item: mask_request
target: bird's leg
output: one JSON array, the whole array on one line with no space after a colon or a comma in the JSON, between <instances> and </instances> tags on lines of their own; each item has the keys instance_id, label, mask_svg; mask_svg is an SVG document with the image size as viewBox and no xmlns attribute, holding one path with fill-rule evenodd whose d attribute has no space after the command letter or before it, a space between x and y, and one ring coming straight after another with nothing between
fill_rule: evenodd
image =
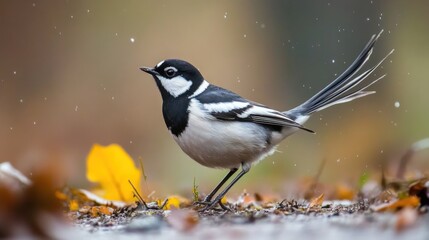
<instances>
[{"instance_id":1,"label":"bird's leg","mask_svg":"<svg viewBox=\"0 0 429 240\"><path fill-rule=\"evenodd\" d=\"M210 193L206 196L202 202L196 202L199 204L210 204L212 198L225 183L238 169L239 168L232 168L228 173Z\"/></svg>"},{"instance_id":2,"label":"bird's leg","mask_svg":"<svg viewBox=\"0 0 429 240\"><path fill-rule=\"evenodd\" d=\"M219 195L204 208L201 210L199 211L204 211L212 208L218 203L220 204L222 208L228 210L221 202L222 199L235 183L250 170L250 165L244 164L242 164L242 170L231 182Z\"/></svg>"}]
</instances>

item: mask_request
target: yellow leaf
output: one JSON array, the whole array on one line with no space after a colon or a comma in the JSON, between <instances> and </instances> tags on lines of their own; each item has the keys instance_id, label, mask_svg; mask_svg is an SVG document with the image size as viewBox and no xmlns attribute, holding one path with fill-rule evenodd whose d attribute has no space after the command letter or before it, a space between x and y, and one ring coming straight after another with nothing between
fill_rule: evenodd
<instances>
[{"instance_id":1,"label":"yellow leaf","mask_svg":"<svg viewBox=\"0 0 429 240\"><path fill-rule=\"evenodd\" d=\"M78 200L71 200L69 203L69 210L71 211L75 211L79 210L79 205L77 201Z\"/></svg>"},{"instance_id":2,"label":"yellow leaf","mask_svg":"<svg viewBox=\"0 0 429 240\"><path fill-rule=\"evenodd\" d=\"M168 197L168 200L166 204L163 209L165 210L178 209L179 209L182 204L189 204L189 200L183 197L177 195L173 195ZM158 205L162 204L160 200L158 203Z\"/></svg>"},{"instance_id":3,"label":"yellow leaf","mask_svg":"<svg viewBox=\"0 0 429 240\"><path fill-rule=\"evenodd\" d=\"M127 202L132 202L134 198L133 190L128 181L129 180L140 190L140 183L141 173L139 169L137 169L131 157L124 151L122 147L116 144L112 144L107 146L103 146L95 144L92 148L87 158L87 179L92 182L99 183L102 191L101 197L110 200L119 200Z\"/></svg>"}]
</instances>

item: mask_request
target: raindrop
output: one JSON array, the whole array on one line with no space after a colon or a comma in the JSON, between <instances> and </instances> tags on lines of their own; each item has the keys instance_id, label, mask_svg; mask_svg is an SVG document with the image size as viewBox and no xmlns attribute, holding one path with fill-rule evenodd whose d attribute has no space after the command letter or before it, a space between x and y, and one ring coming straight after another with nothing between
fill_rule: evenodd
<instances>
[{"instance_id":1,"label":"raindrop","mask_svg":"<svg viewBox=\"0 0 429 240\"><path fill-rule=\"evenodd\" d=\"M87 13L91 12L90 11L90 9L87 9Z\"/></svg>"},{"instance_id":2,"label":"raindrop","mask_svg":"<svg viewBox=\"0 0 429 240\"><path fill-rule=\"evenodd\" d=\"M15 75L18 73L15 71L12 73Z\"/></svg>"},{"instance_id":3,"label":"raindrop","mask_svg":"<svg viewBox=\"0 0 429 240\"><path fill-rule=\"evenodd\" d=\"M128 142L131 144L134 142L131 140Z\"/></svg>"},{"instance_id":4,"label":"raindrop","mask_svg":"<svg viewBox=\"0 0 429 240\"><path fill-rule=\"evenodd\" d=\"M20 103L24 103L22 102L25 100L21 99L19 101Z\"/></svg>"},{"instance_id":5,"label":"raindrop","mask_svg":"<svg viewBox=\"0 0 429 240\"><path fill-rule=\"evenodd\" d=\"M248 36L245 34L242 36L245 38Z\"/></svg>"},{"instance_id":6,"label":"raindrop","mask_svg":"<svg viewBox=\"0 0 429 240\"><path fill-rule=\"evenodd\" d=\"M36 125L37 124L35 120L33 123L33 125Z\"/></svg>"},{"instance_id":7,"label":"raindrop","mask_svg":"<svg viewBox=\"0 0 429 240\"><path fill-rule=\"evenodd\" d=\"M370 21L370 18L368 17L367 16L366 21Z\"/></svg>"},{"instance_id":8,"label":"raindrop","mask_svg":"<svg viewBox=\"0 0 429 240\"><path fill-rule=\"evenodd\" d=\"M36 5L36 3L33 3L32 6L35 7Z\"/></svg>"},{"instance_id":9,"label":"raindrop","mask_svg":"<svg viewBox=\"0 0 429 240\"><path fill-rule=\"evenodd\" d=\"M130 38L130 42L133 43L135 42L135 39L134 38Z\"/></svg>"},{"instance_id":10,"label":"raindrop","mask_svg":"<svg viewBox=\"0 0 429 240\"><path fill-rule=\"evenodd\" d=\"M78 109L78 105L75 106L75 110L77 113Z\"/></svg>"},{"instance_id":11,"label":"raindrop","mask_svg":"<svg viewBox=\"0 0 429 240\"><path fill-rule=\"evenodd\" d=\"M332 59L332 63L335 63L335 59Z\"/></svg>"},{"instance_id":12,"label":"raindrop","mask_svg":"<svg viewBox=\"0 0 429 240\"><path fill-rule=\"evenodd\" d=\"M113 96L110 98L113 100L115 100L115 97Z\"/></svg>"},{"instance_id":13,"label":"raindrop","mask_svg":"<svg viewBox=\"0 0 429 240\"><path fill-rule=\"evenodd\" d=\"M394 104L395 108L399 108L400 106L400 102L398 101L397 100Z\"/></svg>"},{"instance_id":14,"label":"raindrop","mask_svg":"<svg viewBox=\"0 0 429 240\"><path fill-rule=\"evenodd\" d=\"M228 18L227 17L228 12L225 12L224 15L224 19Z\"/></svg>"},{"instance_id":15,"label":"raindrop","mask_svg":"<svg viewBox=\"0 0 429 240\"><path fill-rule=\"evenodd\" d=\"M337 162L338 163L342 160L340 158L336 160Z\"/></svg>"},{"instance_id":16,"label":"raindrop","mask_svg":"<svg viewBox=\"0 0 429 240\"><path fill-rule=\"evenodd\" d=\"M75 17L72 15L69 17L72 19Z\"/></svg>"}]
</instances>

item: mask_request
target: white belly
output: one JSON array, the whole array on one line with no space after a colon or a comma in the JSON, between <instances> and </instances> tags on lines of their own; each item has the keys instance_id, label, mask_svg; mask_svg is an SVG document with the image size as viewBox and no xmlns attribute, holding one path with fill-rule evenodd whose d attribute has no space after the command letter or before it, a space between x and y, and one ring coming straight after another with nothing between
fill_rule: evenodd
<instances>
[{"instance_id":1,"label":"white belly","mask_svg":"<svg viewBox=\"0 0 429 240\"><path fill-rule=\"evenodd\" d=\"M262 127L253 123L238 122L230 121L219 121L208 115L203 115L199 116L190 112L189 117L188 125L184 132L178 137L174 137L175 141L178 143L182 150L186 153L193 159L204 166L216 168L231 168L240 167L241 163L251 163L260 159L269 152L274 147L267 144L267 131Z\"/></svg>"}]
</instances>

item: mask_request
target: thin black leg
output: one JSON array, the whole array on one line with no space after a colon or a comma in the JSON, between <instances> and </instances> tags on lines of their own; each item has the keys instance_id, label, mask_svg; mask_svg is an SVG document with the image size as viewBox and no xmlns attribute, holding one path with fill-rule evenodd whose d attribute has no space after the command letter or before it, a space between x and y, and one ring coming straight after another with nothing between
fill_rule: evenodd
<instances>
[{"instance_id":1,"label":"thin black leg","mask_svg":"<svg viewBox=\"0 0 429 240\"><path fill-rule=\"evenodd\" d=\"M203 202L210 202L212 198L225 183L238 169L239 168L232 168L228 173L214 189L206 196Z\"/></svg>"},{"instance_id":2,"label":"thin black leg","mask_svg":"<svg viewBox=\"0 0 429 240\"><path fill-rule=\"evenodd\" d=\"M236 182L250 170L250 167L242 167L242 170L231 182L212 202L203 209L200 211L204 211L207 210L211 208L221 201L221 200L232 187Z\"/></svg>"}]
</instances>

